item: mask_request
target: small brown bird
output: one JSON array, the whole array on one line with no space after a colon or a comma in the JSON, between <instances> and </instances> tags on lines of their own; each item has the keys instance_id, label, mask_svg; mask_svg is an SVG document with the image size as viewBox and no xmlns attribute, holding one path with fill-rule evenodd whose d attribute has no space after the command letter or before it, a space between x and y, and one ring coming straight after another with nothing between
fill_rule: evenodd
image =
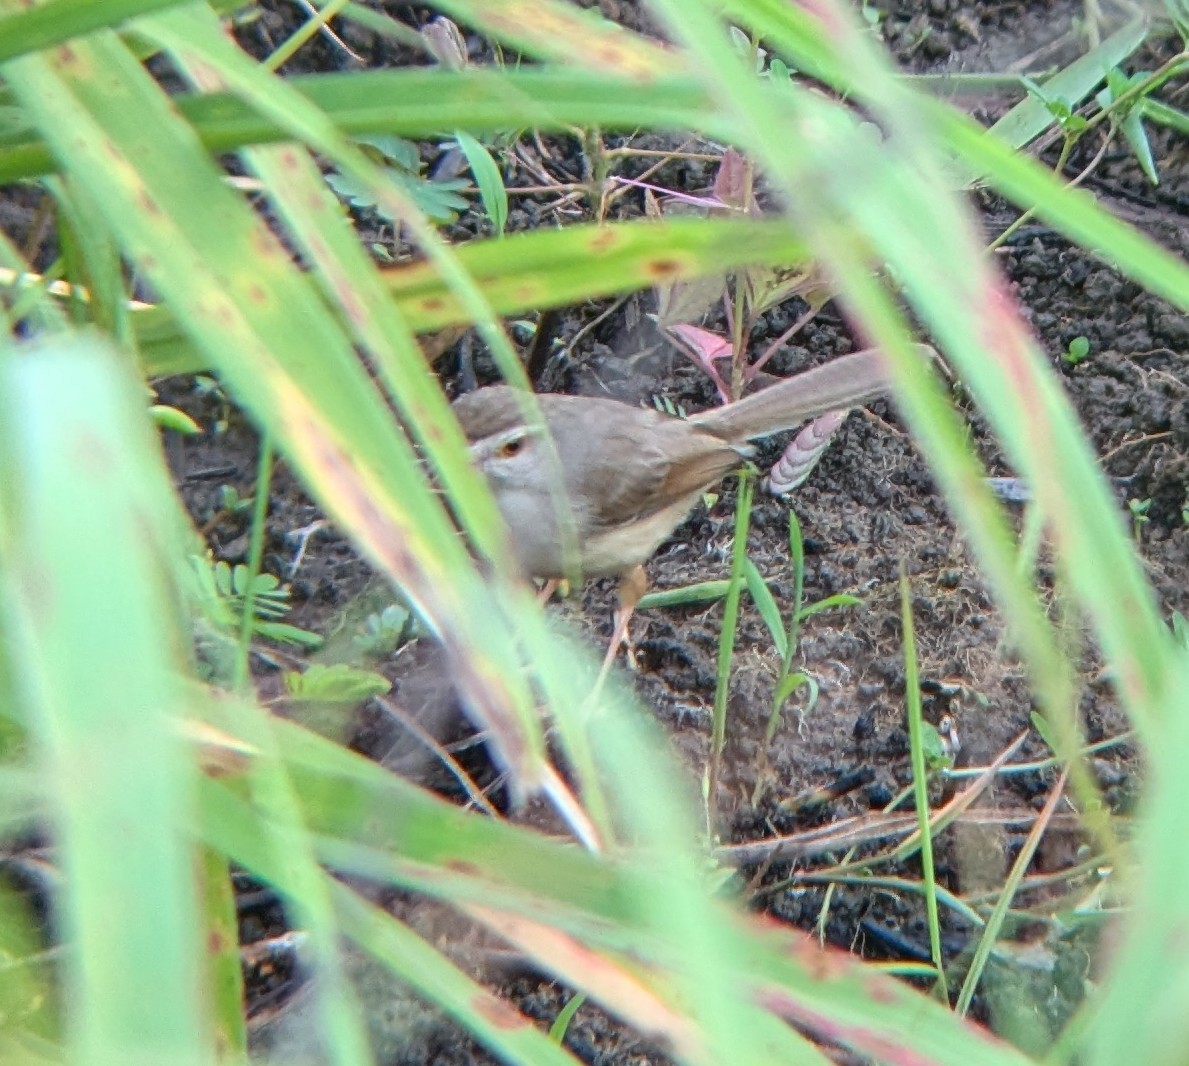
<instances>
[{"instance_id":1,"label":"small brown bird","mask_svg":"<svg viewBox=\"0 0 1189 1066\"><path fill-rule=\"evenodd\" d=\"M526 576L559 580L576 568L584 577L619 576L621 605L607 662L611 661L626 632L631 611L646 587L642 566L708 489L752 455L751 440L792 429L809 419L873 400L888 391L885 358L873 349L847 355L774 384L737 402L682 419L608 399L548 394L538 397L546 432L551 436L559 463L553 463L541 440L542 426L526 425L515 392L507 386L485 387L458 398L452 406L470 443L473 462L487 480L508 529L517 564Z\"/></svg>"}]
</instances>

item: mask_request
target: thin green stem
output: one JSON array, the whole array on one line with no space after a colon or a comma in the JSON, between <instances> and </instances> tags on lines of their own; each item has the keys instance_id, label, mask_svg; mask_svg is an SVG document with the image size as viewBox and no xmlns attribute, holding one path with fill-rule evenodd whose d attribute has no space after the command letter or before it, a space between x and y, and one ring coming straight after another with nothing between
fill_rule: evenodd
<instances>
[{"instance_id":1,"label":"thin green stem","mask_svg":"<svg viewBox=\"0 0 1189 1066\"><path fill-rule=\"evenodd\" d=\"M929 931L931 956L938 975L935 991L941 1000L948 1003L949 993L941 950L938 897L933 857L928 797L928 779L924 749L918 662L908 578L902 561L900 569L900 584L906 677L905 682L914 793L919 825L923 886Z\"/></svg>"},{"instance_id":2,"label":"thin green stem","mask_svg":"<svg viewBox=\"0 0 1189 1066\"><path fill-rule=\"evenodd\" d=\"M248 564L248 576L244 591L239 643L234 680L234 689L242 691L248 688L250 676L250 650L255 618L254 604L256 579L261 570L265 527L274 453L270 434L265 433L261 436L254 495Z\"/></svg>"}]
</instances>

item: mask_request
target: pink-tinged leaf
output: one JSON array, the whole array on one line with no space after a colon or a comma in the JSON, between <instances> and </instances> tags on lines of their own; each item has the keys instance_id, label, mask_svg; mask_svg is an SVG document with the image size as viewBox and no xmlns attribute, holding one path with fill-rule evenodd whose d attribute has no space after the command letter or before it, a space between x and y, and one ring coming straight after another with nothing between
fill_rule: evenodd
<instances>
[{"instance_id":1,"label":"pink-tinged leaf","mask_svg":"<svg viewBox=\"0 0 1189 1066\"><path fill-rule=\"evenodd\" d=\"M685 323L677 323L665 327L666 335L711 379L724 402L729 402L730 394L725 382L714 365L715 360L733 358L733 347L727 339L711 331Z\"/></svg>"},{"instance_id":2,"label":"pink-tinged leaf","mask_svg":"<svg viewBox=\"0 0 1189 1066\"><path fill-rule=\"evenodd\" d=\"M785 494L800 486L810 474L821 458L833 437L848 415L849 409L829 413L818 418L801 430L770 471L767 480L768 491L775 495Z\"/></svg>"},{"instance_id":3,"label":"pink-tinged leaf","mask_svg":"<svg viewBox=\"0 0 1189 1066\"><path fill-rule=\"evenodd\" d=\"M749 172L748 162L742 154L731 147L724 155L718 169L713 187L714 196L725 205L751 213L759 213L759 208L753 193L754 183Z\"/></svg>"},{"instance_id":4,"label":"pink-tinged leaf","mask_svg":"<svg viewBox=\"0 0 1189 1066\"><path fill-rule=\"evenodd\" d=\"M679 323L669 326L667 330L682 348L700 365L716 359L730 359L733 355L733 349L730 341L724 337L711 331L692 325Z\"/></svg>"}]
</instances>

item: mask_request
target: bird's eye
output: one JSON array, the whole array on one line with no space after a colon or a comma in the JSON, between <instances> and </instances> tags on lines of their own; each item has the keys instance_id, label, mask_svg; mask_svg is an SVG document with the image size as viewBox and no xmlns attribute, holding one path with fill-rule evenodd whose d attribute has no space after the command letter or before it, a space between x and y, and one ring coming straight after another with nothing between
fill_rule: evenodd
<instances>
[{"instance_id":1,"label":"bird's eye","mask_svg":"<svg viewBox=\"0 0 1189 1066\"><path fill-rule=\"evenodd\" d=\"M523 437L515 437L503 443L497 450L496 453L497 458L506 459L514 457L520 453L523 449L525 441Z\"/></svg>"}]
</instances>

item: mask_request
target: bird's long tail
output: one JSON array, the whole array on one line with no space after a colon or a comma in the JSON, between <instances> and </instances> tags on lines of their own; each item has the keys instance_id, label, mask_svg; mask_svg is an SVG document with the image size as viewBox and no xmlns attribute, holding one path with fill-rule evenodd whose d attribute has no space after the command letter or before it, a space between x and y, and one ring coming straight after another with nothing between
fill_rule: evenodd
<instances>
[{"instance_id":1,"label":"bird's long tail","mask_svg":"<svg viewBox=\"0 0 1189 1066\"><path fill-rule=\"evenodd\" d=\"M766 436L794 428L808 420L830 412L867 403L887 393L890 381L885 357L880 350L873 348L838 357L825 364L787 378L737 402L693 415L689 421L730 442L741 442ZM924 357L933 358L937 353L927 345L916 345Z\"/></svg>"}]
</instances>

